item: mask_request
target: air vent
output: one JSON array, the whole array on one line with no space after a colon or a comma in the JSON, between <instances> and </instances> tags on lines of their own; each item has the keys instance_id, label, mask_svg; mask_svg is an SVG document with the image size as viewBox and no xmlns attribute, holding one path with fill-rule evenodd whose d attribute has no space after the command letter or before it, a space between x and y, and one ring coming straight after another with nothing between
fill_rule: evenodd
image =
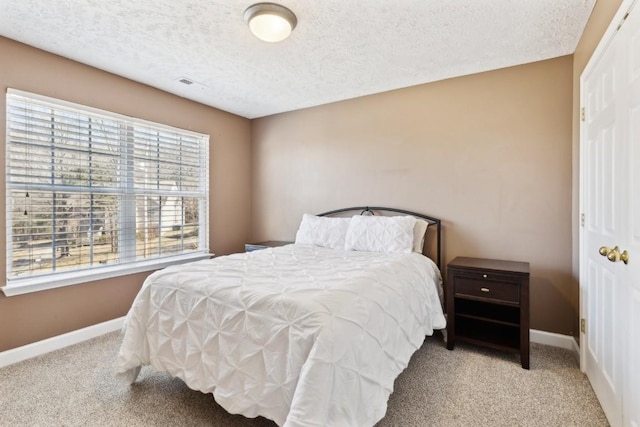
<instances>
[{"instance_id":1,"label":"air vent","mask_svg":"<svg viewBox=\"0 0 640 427\"><path fill-rule=\"evenodd\" d=\"M192 79L182 76L183 77L178 77L175 81L178 83L182 84L189 87L189 91L203 91L207 89L207 86L204 85Z\"/></svg>"}]
</instances>

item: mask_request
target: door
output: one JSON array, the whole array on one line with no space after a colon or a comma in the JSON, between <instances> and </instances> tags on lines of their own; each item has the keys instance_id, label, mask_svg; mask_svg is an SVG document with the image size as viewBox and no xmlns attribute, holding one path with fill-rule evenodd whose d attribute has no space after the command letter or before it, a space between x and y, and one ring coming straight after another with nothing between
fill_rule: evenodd
<instances>
[{"instance_id":1,"label":"door","mask_svg":"<svg viewBox=\"0 0 640 427\"><path fill-rule=\"evenodd\" d=\"M640 261L640 173L635 170L640 168L640 13L634 11L626 16L620 12L614 20L614 28L606 33L614 36L604 38L582 77L582 103L585 109L581 138L582 172L581 185L582 210L584 218L580 244L582 315L587 321L586 329L581 337L582 365L612 426L626 425L640 426L640 382L637 370L632 361L640 360ZM630 11L636 0L623 2L621 10Z\"/></svg>"},{"instance_id":2,"label":"door","mask_svg":"<svg viewBox=\"0 0 640 427\"><path fill-rule=\"evenodd\" d=\"M589 321L581 338L581 346L584 350L584 369L612 426L621 425L622 415L622 354L623 340L621 327L624 321L622 287L618 285L619 266L599 254L600 247L612 247L619 245L623 235L621 186L624 181L624 175L619 163L624 157L620 126L615 99L619 79L616 75L617 51L612 43L598 60L596 65L583 81L584 129L581 145L584 169L583 195L584 199L584 223L581 264L581 283L584 288L583 318Z\"/></svg>"},{"instance_id":3,"label":"door","mask_svg":"<svg viewBox=\"0 0 640 427\"><path fill-rule=\"evenodd\" d=\"M623 101L627 132L626 136L627 140L628 202L629 206L627 222L628 226L625 247L631 255L627 266L621 266L625 273L624 279L626 283L624 295L628 316L622 329L628 331L625 340L627 349L625 361L623 399L623 420L625 426L640 427L640 7L636 1L635 6L629 14L619 32L621 55L625 57L623 62L625 70L621 73L624 80Z\"/></svg>"}]
</instances>

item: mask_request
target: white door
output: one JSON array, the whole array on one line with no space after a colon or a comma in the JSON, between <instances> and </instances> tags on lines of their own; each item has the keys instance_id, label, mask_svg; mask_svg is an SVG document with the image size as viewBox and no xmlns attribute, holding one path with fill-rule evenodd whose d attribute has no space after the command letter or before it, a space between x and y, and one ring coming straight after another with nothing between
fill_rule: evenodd
<instances>
[{"instance_id":1,"label":"white door","mask_svg":"<svg viewBox=\"0 0 640 427\"><path fill-rule=\"evenodd\" d=\"M625 71L621 72L623 80L623 113L625 117L627 147L627 185L628 209L626 241L622 243L629 254L628 266L620 265L626 276L622 276L626 284L624 297L628 316L622 328L626 333L625 340L627 349L625 361L623 399L623 422L625 426L640 427L640 7L637 2L629 14L619 32L619 43Z\"/></svg>"},{"instance_id":2,"label":"white door","mask_svg":"<svg viewBox=\"0 0 640 427\"><path fill-rule=\"evenodd\" d=\"M584 222L581 265L581 282L584 292L583 316L587 321L585 334L581 338L581 346L584 350L584 368L611 424L615 426L622 423L622 355L623 341L622 334L623 316L621 287L617 283L620 279L616 277L619 266L599 254L599 250L602 246L613 248L620 240L623 233L621 229L622 216L620 187L625 180L620 165L620 159L624 158L617 120L615 96L619 79L616 75L617 52L612 44L597 61L595 66L588 75L583 76L583 103L585 110L584 132L581 143L584 171L583 193L584 199Z\"/></svg>"},{"instance_id":3,"label":"white door","mask_svg":"<svg viewBox=\"0 0 640 427\"><path fill-rule=\"evenodd\" d=\"M635 11L624 18L622 12L616 15L613 30L607 31L602 46L598 48L582 77L582 101L585 112L581 138L582 172L581 188L584 225L581 231L581 273L582 317L586 319L586 331L581 337L582 365L612 426L627 425L640 426L640 386L637 364L640 359L640 241L640 173L635 170L640 168L640 13ZM624 1L621 10L629 11L635 1Z\"/></svg>"}]
</instances>

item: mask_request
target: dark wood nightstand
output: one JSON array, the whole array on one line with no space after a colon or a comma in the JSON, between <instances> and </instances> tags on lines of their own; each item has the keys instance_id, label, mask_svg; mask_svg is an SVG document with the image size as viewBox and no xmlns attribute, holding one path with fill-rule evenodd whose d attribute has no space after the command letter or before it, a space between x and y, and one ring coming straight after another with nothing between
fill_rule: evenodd
<instances>
[{"instance_id":1,"label":"dark wood nightstand","mask_svg":"<svg viewBox=\"0 0 640 427\"><path fill-rule=\"evenodd\" d=\"M266 249L266 248L282 246L293 243L288 241L262 241L264 242L250 243L245 244L245 252L249 252L257 250Z\"/></svg>"},{"instance_id":2,"label":"dark wood nightstand","mask_svg":"<svg viewBox=\"0 0 640 427\"><path fill-rule=\"evenodd\" d=\"M529 308L529 278L530 272L529 263L475 258L457 257L447 265L446 303L447 307L447 349L453 350L456 339L520 354L522 368L529 369L530 353L529 329L530 325Z\"/></svg>"}]
</instances>

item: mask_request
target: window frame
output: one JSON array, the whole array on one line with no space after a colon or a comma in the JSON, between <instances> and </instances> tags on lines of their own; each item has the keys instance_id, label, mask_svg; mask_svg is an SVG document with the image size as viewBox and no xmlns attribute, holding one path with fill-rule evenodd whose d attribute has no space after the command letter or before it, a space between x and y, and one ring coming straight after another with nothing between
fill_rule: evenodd
<instances>
[{"instance_id":1,"label":"window frame","mask_svg":"<svg viewBox=\"0 0 640 427\"><path fill-rule=\"evenodd\" d=\"M106 118L138 128L151 128L155 131L175 133L197 139L199 148L203 152L199 167L197 197L199 201L198 214L198 249L181 252L177 254L159 255L149 258L136 259L136 244L135 238L137 217L134 199L129 205L133 204L133 213L118 215L118 230L126 230L119 233L121 242L127 241L131 247L119 246L119 251L125 252L125 256L116 263L104 265L87 265L80 264L72 269L12 277L13 230L11 190L15 190L9 179L9 167L11 159L7 156L5 160L6 190L7 191L5 224L6 228L6 283L0 289L6 296L18 295L26 293L83 283L160 269L170 265L210 258L209 247L209 135L204 134L74 103L14 89L8 87L5 103L7 108L5 120L6 125L5 150L8 154L11 144L9 120L10 114L8 107L10 96L23 97L55 106L61 109L76 111L84 116ZM134 167L132 163L118 174L133 174ZM125 144L129 144L122 151L134 150L135 138ZM128 155L119 154L120 161ZM130 180L125 186L137 184ZM120 195L121 202L128 196ZM132 236L122 236L127 233Z\"/></svg>"}]
</instances>

